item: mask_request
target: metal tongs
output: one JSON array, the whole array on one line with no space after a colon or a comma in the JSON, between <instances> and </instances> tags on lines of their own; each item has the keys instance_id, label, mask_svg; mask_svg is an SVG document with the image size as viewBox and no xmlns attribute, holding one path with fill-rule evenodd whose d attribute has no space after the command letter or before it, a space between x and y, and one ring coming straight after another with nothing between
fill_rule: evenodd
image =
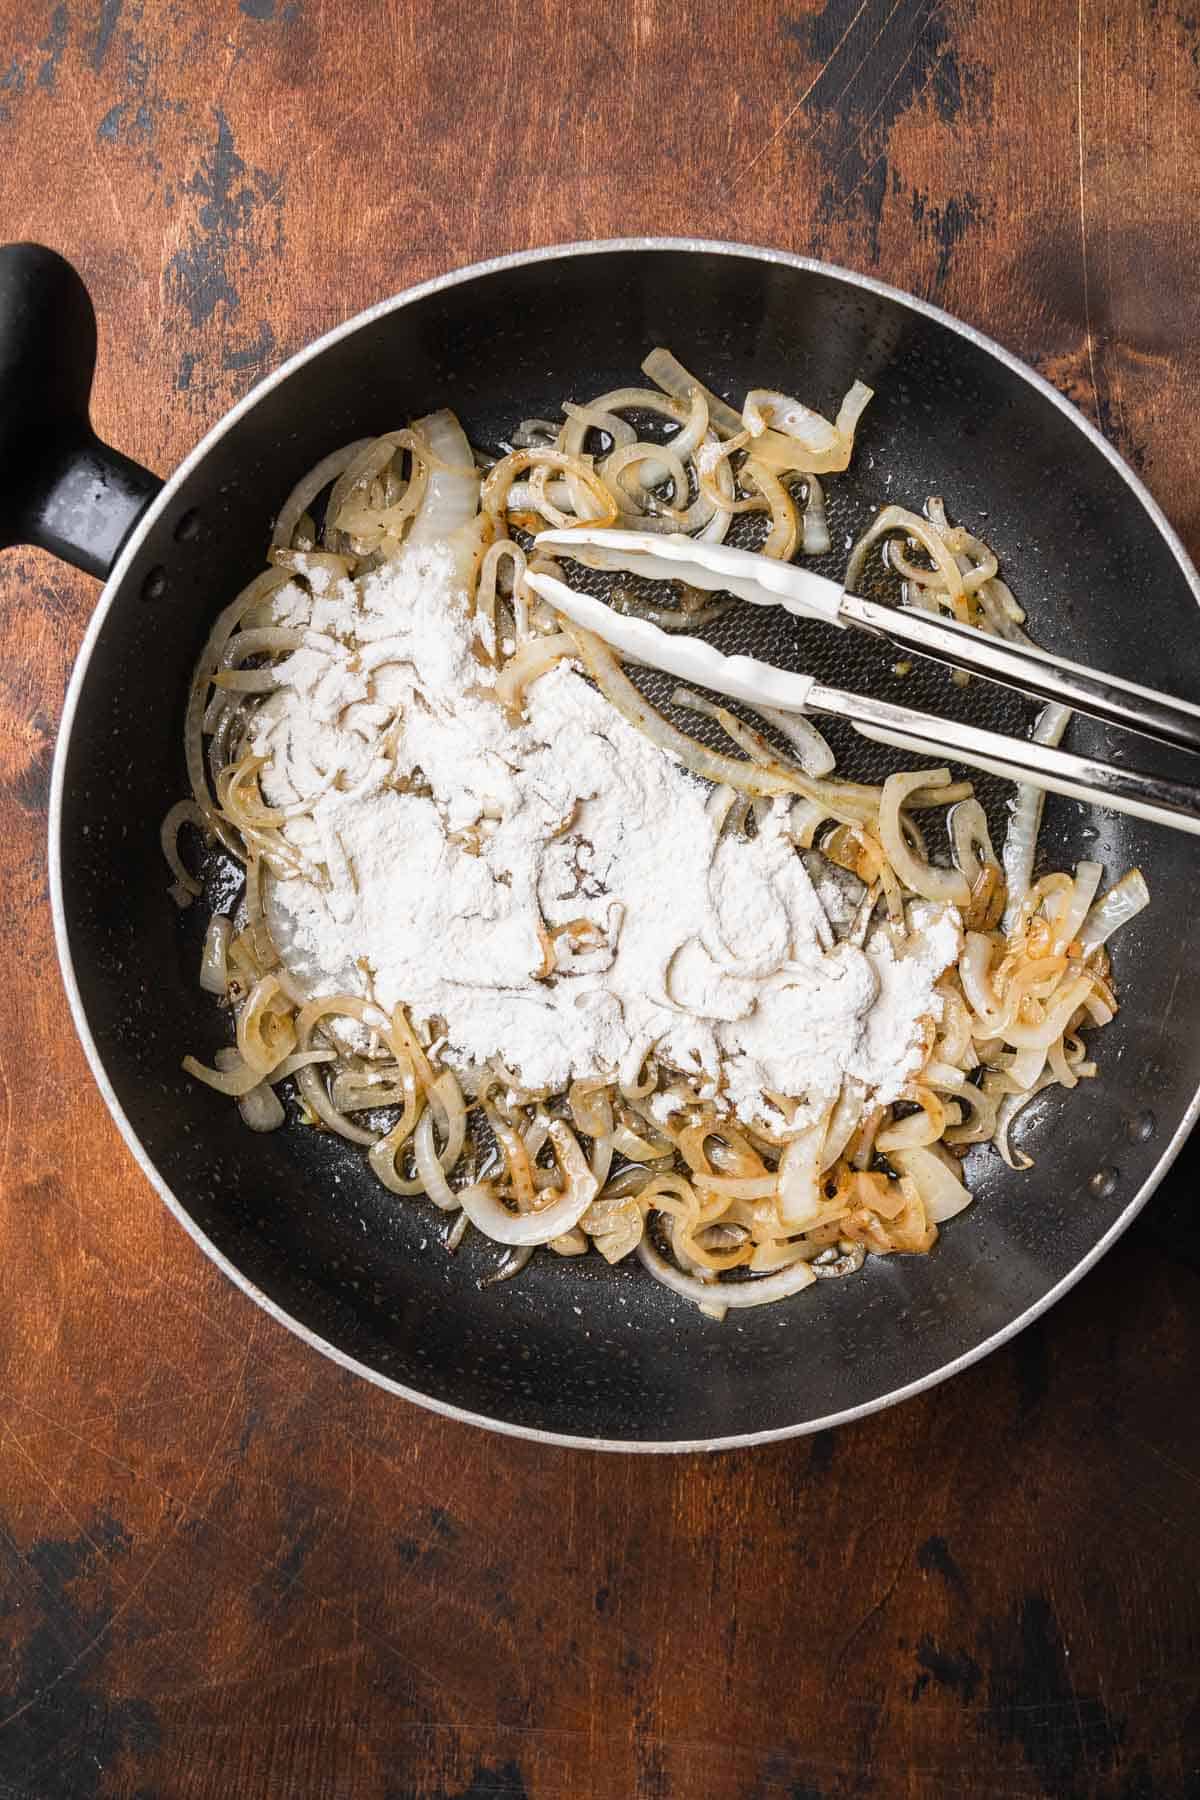
<instances>
[{"instance_id":1,"label":"metal tongs","mask_svg":"<svg viewBox=\"0 0 1200 1800\"><path fill-rule=\"evenodd\" d=\"M912 651L1165 743L1200 753L1200 706L910 606L883 606L848 593L832 579L746 551L675 535L657 535L584 525L541 532L536 545L592 567L680 581L703 590L729 592L755 605L778 605L791 614L843 628L856 626ZM527 582L560 613L632 658L753 706L840 716L869 739L922 754L938 754L1004 777L1200 835L1200 787L1125 769L1028 739L1018 739L868 696L852 694L743 655L728 656L693 635L667 633L648 621L627 616L547 575L530 573Z\"/></svg>"}]
</instances>

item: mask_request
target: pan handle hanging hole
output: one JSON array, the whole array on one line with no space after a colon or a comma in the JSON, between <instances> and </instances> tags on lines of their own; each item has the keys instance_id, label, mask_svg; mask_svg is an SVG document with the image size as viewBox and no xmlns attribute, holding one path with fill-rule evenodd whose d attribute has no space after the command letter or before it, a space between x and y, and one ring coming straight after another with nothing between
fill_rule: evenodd
<instances>
[{"instance_id":1,"label":"pan handle hanging hole","mask_svg":"<svg viewBox=\"0 0 1200 1800\"><path fill-rule=\"evenodd\" d=\"M161 565L157 565L149 571L142 584L141 596L144 601L151 602L156 602L162 598L167 588L167 577L165 568Z\"/></svg>"}]
</instances>

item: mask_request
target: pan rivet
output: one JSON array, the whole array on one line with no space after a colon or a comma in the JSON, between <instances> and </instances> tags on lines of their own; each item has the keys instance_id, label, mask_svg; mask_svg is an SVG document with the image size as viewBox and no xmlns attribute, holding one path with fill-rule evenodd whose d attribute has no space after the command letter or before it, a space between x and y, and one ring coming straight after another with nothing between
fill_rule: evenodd
<instances>
[{"instance_id":1,"label":"pan rivet","mask_svg":"<svg viewBox=\"0 0 1200 1800\"><path fill-rule=\"evenodd\" d=\"M1095 1172L1087 1183L1089 1192L1097 1199L1107 1199L1113 1194L1118 1184L1119 1172L1115 1167L1105 1166Z\"/></svg>"},{"instance_id":2,"label":"pan rivet","mask_svg":"<svg viewBox=\"0 0 1200 1800\"><path fill-rule=\"evenodd\" d=\"M167 578L165 568L161 565L157 565L149 571L143 582L141 593L142 599L149 602L158 601L164 595L167 585Z\"/></svg>"},{"instance_id":3,"label":"pan rivet","mask_svg":"<svg viewBox=\"0 0 1200 1800\"><path fill-rule=\"evenodd\" d=\"M1157 1130L1157 1120L1155 1114L1148 1109L1131 1117L1126 1124L1126 1134L1133 1143L1144 1143L1153 1138Z\"/></svg>"},{"instance_id":4,"label":"pan rivet","mask_svg":"<svg viewBox=\"0 0 1200 1800\"><path fill-rule=\"evenodd\" d=\"M184 542L194 539L198 535L200 522L198 513L195 509L191 509L182 515L176 525L174 532L175 541Z\"/></svg>"}]
</instances>

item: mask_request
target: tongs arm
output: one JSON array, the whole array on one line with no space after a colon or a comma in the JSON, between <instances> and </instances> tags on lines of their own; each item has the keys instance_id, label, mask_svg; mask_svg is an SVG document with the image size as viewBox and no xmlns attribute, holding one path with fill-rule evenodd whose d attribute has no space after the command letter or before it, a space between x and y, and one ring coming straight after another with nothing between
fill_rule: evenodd
<instances>
[{"instance_id":1,"label":"tongs arm","mask_svg":"<svg viewBox=\"0 0 1200 1800\"><path fill-rule=\"evenodd\" d=\"M924 754L947 755L958 762L1200 836L1200 789L1187 784L1142 774L1031 741L1014 738L884 701L831 688L803 674L780 670L745 656L728 657L698 637L666 633L650 622L614 612L608 605L548 575L530 572L525 579L541 597L575 623L597 635L630 658L744 702L798 712L813 711L845 718L863 736Z\"/></svg>"},{"instance_id":2,"label":"tongs arm","mask_svg":"<svg viewBox=\"0 0 1200 1800\"><path fill-rule=\"evenodd\" d=\"M996 636L918 608L885 606L845 592L838 583L798 566L765 558L759 553L672 534L654 534L585 525L540 533L538 544L596 567L625 571L657 579L677 579L708 591L727 591L758 606L777 605L794 615L843 627L854 626L885 637L902 649L947 662L976 675L1044 699L1058 701L1099 721L1200 753L1200 706L1025 644Z\"/></svg>"},{"instance_id":3,"label":"tongs arm","mask_svg":"<svg viewBox=\"0 0 1200 1800\"><path fill-rule=\"evenodd\" d=\"M888 638L893 644L959 667L989 680L1047 700L1060 702L1103 722L1195 752L1200 751L1200 706L1121 678L1095 670L1032 645L1004 639L914 607L888 607L844 593L840 609L843 619Z\"/></svg>"}]
</instances>

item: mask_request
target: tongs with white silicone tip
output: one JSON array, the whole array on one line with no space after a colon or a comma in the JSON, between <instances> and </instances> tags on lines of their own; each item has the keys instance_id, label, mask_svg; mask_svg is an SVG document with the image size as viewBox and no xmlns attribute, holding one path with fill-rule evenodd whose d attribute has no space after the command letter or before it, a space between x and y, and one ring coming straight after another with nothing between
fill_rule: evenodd
<instances>
[{"instance_id":1,"label":"tongs with white silicone tip","mask_svg":"<svg viewBox=\"0 0 1200 1800\"><path fill-rule=\"evenodd\" d=\"M897 645L1039 698L1059 702L1104 722L1193 751L1200 751L1200 706L1051 654L1036 647L1003 639L911 606L889 607L849 594L833 580L797 566L765 558L761 554L678 535L659 535L586 526L543 531L536 542L591 566L658 578L676 579L706 591L726 591L757 605L778 605L790 613L842 627L856 625Z\"/></svg>"},{"instance_id":2,"label":"tongs with white silicone tip","mask_svg":"<svg viewBox=\"0 0 1200 1800\"><path fill-rule=\"evenodd\" d=\"M843 627L854 623L909 649L1156 739L1200 752L1200 707L916 609L884 607L848 594L829 578L749 552L674 535L656 535L582 526L540 533L537 545L595 567L681 581ZM868 739L927 755L940 755L989 772L1200 835L1200 789L1186 783L1121 768L1029 740L1018 739L867 696L855 695L744 656L727 656L697 637L665 632L650 622L621 614L551 576L529 573L528 582L553 608L632 658L748 704L841 716Z\"/></svg>"}]
</instances>

